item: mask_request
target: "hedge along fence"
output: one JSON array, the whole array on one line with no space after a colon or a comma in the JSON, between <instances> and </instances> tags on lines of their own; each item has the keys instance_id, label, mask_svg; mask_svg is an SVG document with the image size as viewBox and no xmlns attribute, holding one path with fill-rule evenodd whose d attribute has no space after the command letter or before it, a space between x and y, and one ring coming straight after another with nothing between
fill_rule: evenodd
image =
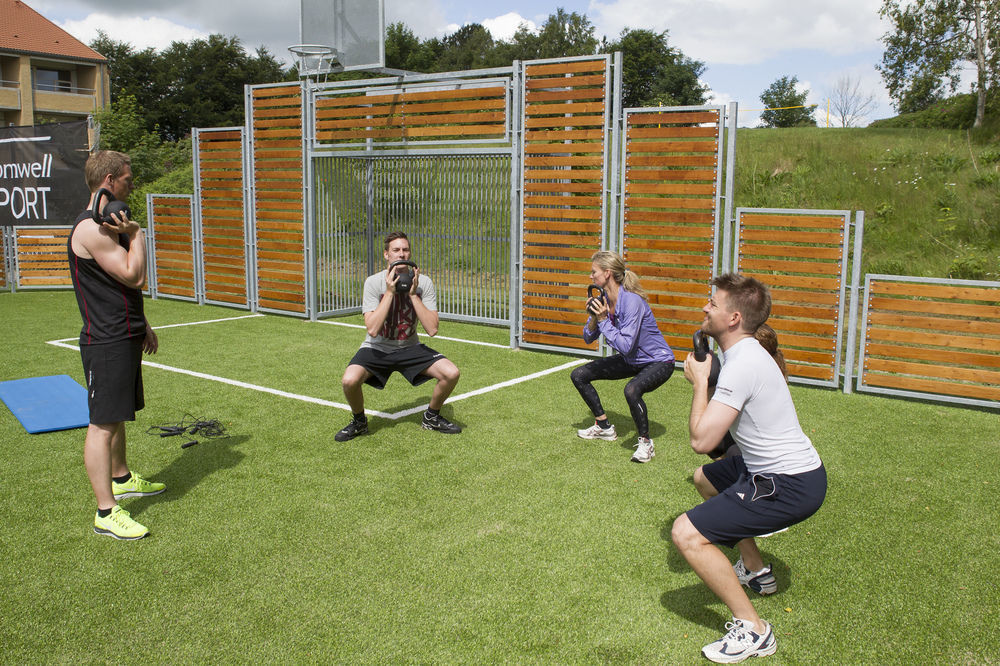
<instances>
[{"instance_id":1,"label":"hedge along fence","mask_svg":"<svg viewBox=\"0 0 1000 666\"><path fill-rule=\"evenodd\" d=\"M739 208L736 212L737 247L734 264L737 271L757 278L770 287L772 302L771 318L767 321L778 334L780 345L786 359L790 378L803 383L838 386L839 380L850 216L849 211L823 211Z\"/></svg>"},{"instance_id":2,"label":"hedge along fence","mask_svg":"<svg viewBox=\"0 0 1000 666\"><path fill-rule=\"evenodd\" d=\"M725 119L723 107L713 108L641 109L625 111L623 231L622 248L628 267L638 274L661 332L674 350L691 349L691 337L702 321L701 309L710 296L718 233L721 140Z\"/></svg>"},{"instance_id":3,"label":"hedge along fence","mask_svg":"<svg viewBox=\"0 0 1000 666\"><path fill-rule=\"evenodd\" d=\"M523 80L524 131L523 151L520 333L522 345L597 350L599 344L585 345L581 335L587 316L582 307L589 282L590 258L595 250L605 247L605 198L608 176L608 122L609 58L526 65Z\"/></svg>"},{"instance_id":4,"label":"hedge along fence","mask_svg":"<svg viewBox=\"0 0 1000 666\"><path fill-rule=\"evenodd\" d=\"M147 242L149 246L147 265L150 292L153 297L164 297L199 301L201 291L197 274L197 253L195 247L191 195L171 195L147 194Z\"/></svg>"},{"instance_id":5,"label":"hedge along fence","mask_svg":"<svg viewBox=\"0 0 1000 666\"><path fill-rule=\"evenodd\" d=\"M865 281L863 324L864 335L860 344L857 390L1000 408L1000 282L955 280L869 274Z\"/></svg>"},{"instance_id":6,"label":"hedge along fence","mask_svg":"<svg viewBox=\"0 0 1000 666\"><path fill-rule=\"evenodd\" d=\"M256 283L256 304L259 309L306 315L306 265L303 144L303 84L253 87L248 94L247 116L250 121L251 162L253 167L253 228L257 231L253 242Z\"/></svg>"},{"instance_id":7,"label":"hedge along fence","mask_svg":"<svg viewBox=\"0 0 1000 666\"><path fill-rule=\"evenodd\" d=\"M243 127L227 128L195 129L193 133L195 172L196 237L200 247L200 272L203 283L202 295L204 302L248 307L250 302L248 268L248 242L244 218L244 140Z\"/></svg>"},{"instance_id":8,"label":"hedge along fence","mask_svg":"<svg viewBox=\"0 0 1000 666\"><path fill-rule=\"evenodd\" d=\"M29 227L14 227L14 252L16 283L17 288L40 288L61 287L72 288L72 282L68 260L67 245L73 226L33 226Z\"/></svg>"}]
</instances>

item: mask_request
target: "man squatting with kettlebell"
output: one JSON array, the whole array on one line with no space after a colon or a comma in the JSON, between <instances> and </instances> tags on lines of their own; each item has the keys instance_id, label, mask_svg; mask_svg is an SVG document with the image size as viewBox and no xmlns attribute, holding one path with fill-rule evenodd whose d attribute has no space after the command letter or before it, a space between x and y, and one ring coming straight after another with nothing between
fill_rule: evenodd
<instances>
[{"instance_id":1,"label":"man squatting with kettlebell","mask_svg":"<svg viewBox=\"0 0 1000 666\"><path fill-rule=\"evenodd\" d=\"M461 428L440 414L441 408L456 386L461 374L457 366L443 355L419 342L416 325L418 320L430 337L437 335L439 320L433 282L410 261L411 250L407 235L401 231L394 231L385 236L383 256L387 263L387 269L367 277L364 285L362 308L367 334L365 340L345 370L342 380L342 387L353 414L352 420L334 436L336 441L346 441L368 432L367 418L364 412L363 383L381 390L393 372L400 372L414 387L432 379L437 380L427 410L423 413L422 428L450 434L461 433Z\"/></svg>"}]
</instances>

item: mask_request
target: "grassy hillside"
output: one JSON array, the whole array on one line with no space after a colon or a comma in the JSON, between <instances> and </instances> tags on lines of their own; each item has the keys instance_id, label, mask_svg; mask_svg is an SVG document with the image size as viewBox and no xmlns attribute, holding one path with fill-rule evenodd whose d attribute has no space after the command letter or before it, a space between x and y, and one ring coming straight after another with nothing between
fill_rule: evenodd
<instances>
[{"instance_id":1,"label":"grassy hillside","mask_svg":"<svg viewBox=\"0 0 1000 666\"><path fill-rule=\"evenodd\" d=\"M1000 141L958 130L875 127L860 129L799 128L791 129L740 129L737 136L736 183L735 204L744 207L843 209L866 211L863 271L972 279L1000 279Z\"/></svg>"}]
</instances>

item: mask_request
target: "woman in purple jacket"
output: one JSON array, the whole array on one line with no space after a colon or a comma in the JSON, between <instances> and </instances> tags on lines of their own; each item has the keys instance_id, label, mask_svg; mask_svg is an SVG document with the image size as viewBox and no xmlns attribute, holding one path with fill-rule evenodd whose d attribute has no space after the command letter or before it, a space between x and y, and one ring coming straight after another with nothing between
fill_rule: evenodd
<instances>
[{"instance_id":1,"label":"woman in purple jacket","mask_svg":"<svg viewBox=\"0 0 1000 666\"><path fill-rule=\"evenodd\" d=\"M578 436L585 439L616 440L617 436L614 425L609 423L598 395L591 383L595 380L614 380L632 377L623 391L637 429L638 440L632 460L641 463L648 462L655 454L653 441L649 437L649 425L646 405L642 398L644 394L654 390L669 379L674 369L674 354L659 330L636 273L626 269L623 259L615 252L599 251L592 256L591 280L604 292L602 296L588 298L587 309L590 315L583 331L583 339L589 344L603 334L607 342L618 354L592 361L572 371L571 379L595 417L595 425L578 431Z\"/></svg>"}]
</instances>

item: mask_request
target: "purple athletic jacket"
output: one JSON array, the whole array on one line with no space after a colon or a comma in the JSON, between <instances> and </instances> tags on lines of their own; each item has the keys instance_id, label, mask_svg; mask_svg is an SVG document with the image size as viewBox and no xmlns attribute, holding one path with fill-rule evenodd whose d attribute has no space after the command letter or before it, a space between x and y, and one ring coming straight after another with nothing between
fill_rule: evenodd
<instances>
[{"instance_id":1,"label":"purple athletic jacket","mask_svg":"<svg viewBox=\"0 0 1000 666\"><path fill-rule=\"evenodd\" d=\"M674 354L657 327L655 319L647 302L641 296L620 288L614 315L610 318L605 318L598 322L598 330L592 333L585 324L583 338L588 344L594 341L602 334L609 345L621 354L628 363L635 366L641 366L654 362L667 362L674 361Z\"/></svg>"}]
</instances>

